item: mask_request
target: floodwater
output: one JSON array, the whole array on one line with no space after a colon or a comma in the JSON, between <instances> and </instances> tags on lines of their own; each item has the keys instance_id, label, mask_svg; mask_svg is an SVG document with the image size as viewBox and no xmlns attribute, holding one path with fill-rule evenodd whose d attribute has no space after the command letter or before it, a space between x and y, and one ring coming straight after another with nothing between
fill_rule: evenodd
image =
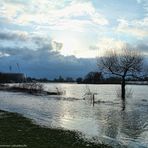
<instances>
[{"instance_id":1,"label":"floodwater","mask_svg":"<svg viewBox=\"0 0 148 148\"><path fill-rule=\"evenodd\" d=\"M81 132L84 136L90 140L102 142L113 146L114 147L120 147L139 148L148 147L148 86L144 85L128 85L127 87L129 95L126 101L126 107L125 111L122 111L122 106L121 99L117 97L120 91L120 85L97 85L65 84L55 83L57 84L47 83L43 85L45 85L45 89L54 91L58 89L59 91L63 91L65 93L61 96L35 96L27 94L22 93L4 92L0 91L0 109L8 111L20 113L29 118L33 119L34 123L53 128L62 128ZM96 103L93 106L90 100L90 96L85 94L89 92L96 93L95 98Z\"/></svg>"}]
</instances>

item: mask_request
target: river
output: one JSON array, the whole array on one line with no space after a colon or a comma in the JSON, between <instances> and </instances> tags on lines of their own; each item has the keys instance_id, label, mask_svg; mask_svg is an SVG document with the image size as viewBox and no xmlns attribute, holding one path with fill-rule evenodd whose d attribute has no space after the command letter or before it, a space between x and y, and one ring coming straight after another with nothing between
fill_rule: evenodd
<instances>
[{"instance_id":1,"label":"river","mask_svg":"<svg viewBox=\"0 0 148 148\"><path fill-rule=\"evenodd\" d=\"M129 95L126 101L126 107L125 111L122 111L122 105L121 100L118 96L120 90L120 85L95 85L73 84L47 83L44 86L46 90L50 90L54 91L58 89L59 91L63 91L65 93L61 96L36 96L22 93L6 92L0 91L0 109L12 112L16 112L22 114L22 115L31 119L37 124L44 126L55 128L60 128L78 131L82 133L84 137L90 140L102 142L113 146L114 147L122 147L126 146L130 148L143 147L148 147L148 85L128 85L127 87ZM96 94L95 97L96 104L92 105L90 100L90 96L85 94L89 91Z\"/></svg>"}]
</instances>

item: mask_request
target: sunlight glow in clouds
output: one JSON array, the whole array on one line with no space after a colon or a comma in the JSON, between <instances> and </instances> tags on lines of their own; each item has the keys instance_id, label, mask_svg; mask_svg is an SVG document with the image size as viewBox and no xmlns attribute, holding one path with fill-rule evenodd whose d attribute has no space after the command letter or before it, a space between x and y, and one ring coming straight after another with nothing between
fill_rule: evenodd
<instances>
[{"instance_id":1,"label":"sunlight glow in clouds","mask_svg":"<svg viewBox=\"0 0 148 148\"><path fill-rule=\"evenodd\" d=\"M59 52L66 56L70 55L74 55L77 57L95 57L98 52L98 49L103 51L106 48L110 47L119 48L119 46L126 42L132 44L140 40L147 41L148 29L148 20L147 16L148 12L147 1L145 0L125 0L123 4L122 1L113 0L109 1L105 0L103 2L100 0L42 0L1 0L0 5L1 3L0 13L1 11L1 26L6 29L12 31L16 30L21 32L22 31L30 34L33 33L42 34L49 37L58 42L62 43L62 47ZM96 50L91 50L90 46L97 46ZM109 40L114 40L110 44ZM123 8L129 8L126 10ZM73 35L73 31L75 35Z\"/></svg>"}]
</instances>

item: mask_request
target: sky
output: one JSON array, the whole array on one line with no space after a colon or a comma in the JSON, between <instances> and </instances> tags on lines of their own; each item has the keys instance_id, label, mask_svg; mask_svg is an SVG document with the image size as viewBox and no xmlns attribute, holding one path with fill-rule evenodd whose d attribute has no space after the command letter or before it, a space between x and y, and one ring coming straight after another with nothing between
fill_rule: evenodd
<instances>
[{"instance_id":1,"label":"sky","mask_svg":"<svg viewBox=\"0 0 148 148\"><path fill-rule=\"evenodd\" d=\"M90 71L94 71L98 70L96 57L102 56L106 50L119 50L126 46L129 46L134 49L137 49L147 57L148 55L148 0L0 0L0 64L1 62L0 71L3 72L10 72L10 65L11 67L11 72L23 72L28 76L42 78L44 77L52 79L61 75L65 77L69 76L74 77L84 76L86 74Z\"/></svg>"}]
</instances>

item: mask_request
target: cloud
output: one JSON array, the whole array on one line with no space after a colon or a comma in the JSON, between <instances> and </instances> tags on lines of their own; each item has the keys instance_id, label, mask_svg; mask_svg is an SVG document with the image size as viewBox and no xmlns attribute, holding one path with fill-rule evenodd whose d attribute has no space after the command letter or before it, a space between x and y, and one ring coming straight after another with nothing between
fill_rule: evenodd
<instances>
[{"instance_id":1,"label":"cloud","mask_svg":"<svg viewBox=\"0 0 148 148\"><path fill-rule=\"evenodd\" d=\"M50 79L52 79L59 76L59 75L66 76L64 77L70 76L74 77L83 76L88 72L95 69L96 68L96 64L95 59L83 59L77 58L74 56L66 56L66 57L62 55L57 51L54 50L52 45L52 41L43 37L40 36L26 35L25 40L20 40L22 39L17 37L20 35L20 31L18 34L8 33L10 34L0 34L1 39L6 41L7 42L7 46L3 47L5 46L0 45L0 62L1 64L0 71L6 72L9 71L9 67L11 64L12 68L12 72L19 72L17 68L16 63L19 63L22 72L28 75L28 76L37 77L46 77ZM22 43L26 44L30 41L37 45L35 50L30 46L21 46L18 44L18 46L12 46L8 43L12 40L17 40L18 43L22 42ZM57 49L60 49L62 45L54 40L54 43ZM12 34L13 36L15 38L12 38Z\"/></svg>"},{"instance_id":2,"label":"cloud","mask_svg":"<svg viewBox=\"0 0 148 148\"><path fill-rule=\"evenodd\" d=\"M55 49L57 51L61 50L63 45L63 44L56 41L52 41L52 45L53 49Z\"/></svg>"},{"instance_id":3,"label":"cloud","mask_svg":"<svg viewBox=\"0 0 148 148\"><path fill-rule=\"evenodd\" d=\"M27 38L28 33L26 32L20 31L22 32L18 31L14 31L2 30L4 31L0 31L0 40L20 40L25 41Z\"/></svg>"},{"instance_id":4,"label":"cloud","mask_svg":"<svg viewBox=\"0 0 148 148\"><path fill-rule=\"evenodd\" d=\"M79 16L83 17L85 16L87 17L93 22L99 25L106 25L108 24L108 20L103 16L103 14L98 13L94 7L91 2L83 2L85 1L81 2L74 1L69 4L71 5L69 5L63 9L56 11L57 12L53 14L56 14L53 16L59 17L59 16L63 18L63 17L66 18L81 17Z\"/></svg>"},{"instance_id":5,"label":"cloud","mask_svg":"<svg viewBox=\"0 0 148 148\"><path fill-rule=\"evenodd\" d=\"M148 56L148 42L141 42L137 44L136 47L136 48L144 54Z\"/></svg>"},{"instance_id":6,"label":"cloud","mask_svg":"<svg viewBox=\"0 0 148 148\"><path fill-rule=\"evenodd\" d=\"M10 0L1 0L1 1L13 4L16 4L14 5L19 4L24 5L29 3L29 1L27 0L12 0L14 1Z\"/></svg>"},{"instance_id":7,"label":"cloud","mask_svg":"<svg viewBox=\"0 0 148 148\"><path fill-rule=\"evenodd\" d=\"M18 48L28 48L34 50L38 50L38 48L41 48L46 46L48 48L49 46L51 50L51 41L50 37L48 37L45 35L40 35L37 33L30 33L30 34L26 32L22 31L17 31L5 30L0 32L0 39L1 47L8 48L12 47L17 49Z\"/></svg>"},{"instance_id":8,"label":"cloud","mask_svg":"<svg viewBox=\"0 0 148 148\"><path fill-rule=\"evenodd\" d=\"M16 0L13 3L8 0L6 1L2 1L1 16L16 24L27 25L35 25L36 27L49 26L51 30L56 28L54 27L61 29L65 29L69 26L73 26L69 29L73 28L75 30L80 30L84 28L82 27L87 27L87 25L95 24L98 25L106 25L109 23L107 19L100 13L94 8L93 4L89 1L72 1L72 0L66 3L64 0L59 2L43 0L45 1L43 1L35 0L37 1L32 0L28 3L24 3L24 1L20 1ZM19 4L23 4L17 7L16 3ZM80 24L81 25L76 25L76 24Z\"/></svg>"},{"instance_id":9,"label":"cloud","mask_svg":"<svg viewBox=\"0 0 148 148\"><path fill-rule=\"evenodd\" d=\"M10 55L6 53L0 52L0 57L6 57L10 56Z\"/></svg>"},{"instance_id":10,"label":"cloud","mask_svg":"<svg viewBox=\"0 0 148 148\"><path fill-rule=\"evenodd\" d=\"M130 35L134 36L138 38L142 38L141 39L145 37L147 37L148 33L148 26L147 28L148 24L148 18L144 18L143 20L133 20L129 22L126 20L122 19L118 20L119 22L119 24L116 30L116 31Z\"/></svg>"},{"instance_id":11,"label":"cloud","mask_svg":"<svg viewBox=\"0 0 148 148\"><path fill-rule=\"evenodd\" d=\"M74 77L83 76L88 72L96 69L96 63L95 59L79 59L73 56L69 56L65 57L56 52L51 52L51 50L47 49L41 50L43 49L39 49L35 51L33 51L29 49L17 49L17 50L12 48L8 49L4 49L0 48L0 51L4 53L0 54L3 55L0 59L1 65L0 71L5 71L5 72L9 70L8 68L11 64L13 72L18 72L16 65L18 62L21 68L21 71L29 76L36 77L46 77L50 79L52 79L61 75L65 77L70 76ZM8 56L5 55L10 55Z\"/></svg>"},{"instance_id":12,"label":"cloud","mask_svg":"<svg viewBox=\"0 0 148 148\"><path fill-rule=\"evenodd\" d=\"M143 7L145 11L146 12L145 17L148 17L148 1L146 0L141 0L141 2L143 5Z\"/></svg>"},{"instance_id":13,"label":"cloud","mask_svg":"<svg viewBox=\"0 0 148 148\"><path fill-rule=\"evenodd\" d=\"M114 39L116 38L102 37L102 39L99 39L96 45L92 46L93 47L95 48L92 48L98 50L99 55L97 56L101 56L104 52L104 51L109 50L120 50L124 47L126 43L120 40Z\"/></svg>"},{"instance_id":14,"label":"cloud","mask_svg":"<svg viewBox=\"0 0 148 148\"><path fill-rule=\"evenodd\" d=\"M111 50L117 50L115 51L119 52L123 49L125 48L130 49L135 49L142 53L144 56L145 54L147 59L148 57L148 43L147 39L143 40L144 41L138 40L137 39L136 43L131 43L124 41L118 39L112 38L103 37L102 39L98 40L99 41L95 44L91 46L90 45L90 50L95 51L97 51L98 55L96 56L101 56L105 54L106 51Z\"/></svg>"}]
</instances>

